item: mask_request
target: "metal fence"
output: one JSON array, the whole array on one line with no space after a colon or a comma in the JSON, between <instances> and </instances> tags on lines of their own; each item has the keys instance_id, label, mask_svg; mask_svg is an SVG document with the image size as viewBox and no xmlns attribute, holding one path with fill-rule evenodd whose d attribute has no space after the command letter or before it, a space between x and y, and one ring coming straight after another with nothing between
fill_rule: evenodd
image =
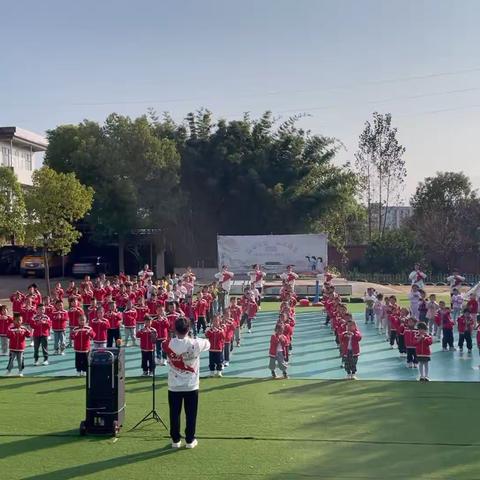
<instances>
[{"instance_id":1,"label":"metal fence","mask_svg":"<svg viewBox=\"0 0 480 480\"><path fill-rule=\"evenodd\" d=\"M368 273L352 272L347 272L345 275L346 279L353 281L361 281L384 284L410 284L408 277L409 273L391 274ZM446 273L442 273L440 274L427 274L426 283L446 283L446 278L450 275ZM465 283L474 284L480 282L480 274L465 274Z\"/></svg>"}]
</instances>

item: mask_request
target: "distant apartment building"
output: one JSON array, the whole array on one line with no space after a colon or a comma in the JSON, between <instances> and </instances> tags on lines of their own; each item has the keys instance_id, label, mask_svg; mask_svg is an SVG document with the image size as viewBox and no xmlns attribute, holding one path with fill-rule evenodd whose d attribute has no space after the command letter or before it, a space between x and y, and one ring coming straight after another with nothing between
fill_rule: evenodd
<instances>
[{"instance_id":1,"label":"distant apartment building","mask_svg":"<svg viewBox=\"0 0 480 480\"><path fill-rule=\"evenodd\" d=\"M48 143L46 139L40 135L17 127L0 127L0 165L13 168L19 182L24 186L28 186L32 185L32 174L36 167L35 157L38 153L46 151Z\"/></svg>"},{"instance_id":2,"label":"distant apartment building","mask_svg":"<svg viewBox=\"0 0 480 480\"><path fill-rule=\"evenodd\" d=\"M385 229L399 229L407 218L409 218L413 213L413 208L409 206L391 206L387 207L382 207L382 224L385 220ZM379 223L378 213L378 205L372 205L371 207L372 217L372 224L375 228Z\"/></svg>"}]
</instances>

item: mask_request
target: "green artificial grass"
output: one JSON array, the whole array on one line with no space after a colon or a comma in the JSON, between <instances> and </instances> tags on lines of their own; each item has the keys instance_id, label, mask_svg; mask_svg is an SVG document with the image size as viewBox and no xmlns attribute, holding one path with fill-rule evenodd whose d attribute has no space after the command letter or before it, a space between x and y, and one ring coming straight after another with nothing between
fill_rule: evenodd
<instances>
[{"instance_id":1,"label":"green artificial grass","mask_svg":"<svg viewBox=\"0 0 480 480\"><path fill-rule=\"evenodd\" d=\"M157 423L133 432L126 431L150 409L150 379L128 379L126 424L118 439L78 435L78 424L84 416L84 379L74 378L14 378L0 380L0 461L2 478L41 480L112 478L119 479L149 478L174 479L188 478L223 479L247 478L276 479L316 478L321 479L472 479L480 477L479 439L478 435L480 390L475 383L372 382L229 379L202 379L198 430L199 446L193 450L170 450L166 431ZM162 380L158 385L158 410L168 423L165 384Z\"/></svg>"}]
</instances>

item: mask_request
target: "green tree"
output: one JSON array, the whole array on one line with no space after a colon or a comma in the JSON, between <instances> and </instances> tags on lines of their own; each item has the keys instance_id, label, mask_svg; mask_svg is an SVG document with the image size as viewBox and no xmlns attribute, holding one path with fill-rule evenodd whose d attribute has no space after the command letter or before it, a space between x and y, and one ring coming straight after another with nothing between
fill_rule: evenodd
<instances>
[{"instance_id":1,"label":"green tree","mask_svg":"<svg viewBox=\"0 0 480 480\"><path fill-rule=\"evenodd\" d=\"M124 250L128 244L129 234L138 229L161 228L167 238L170 229L177 220L177 214L181 199L178 188L180 160L173 138L159 138L156 126L144 116L133 120L128 117L112 114L106 120L103 127L94 122L86 121L78 125L61 126L54 130L48 132L49 145L45 159L46 164L59 172L74 172L82 183L93 187L96 193L92 210L87 220L95 239L99 241L111 241L116 238L119 246L119 268L124 271Z\"/></svg>"},{"instance_id":2,"label":"green tree","mask_svg":"<svg viewBox=\"0 0 480 480\"><path fill-rule=\"evenodd\" d=\"M311 230L315 222L334 211L339 205L353 197L356 184L356 176L348 166L340 167L332 163L340 144L334 139L313 134L296 126L300 117L293 117L278 125L269 111L254 121L246 114L242 120L213 122L210 112L202 110L187 116L185 135L179 135L178 148L181 154L181 182L183 190L189 194L188 211L183 215L194 230L189 246L199 252L209 251L210 258L215 258L215 237L217 233L236 234L302 233Z\"/></svg>"},{"instance_id":3,"label":"green tree","mask_svg":"<svg viewBox=\"0 0 480 480\"><path fill-rule=\"evenodd\" d=\"M412 232L406 229L400 229L396 230L386 230L382 236L378 235L372 239L368 246L365 254L366 266L367 271L379 273L389 273L393 274L407 272L411 266L422 259L423 253Z\"/></svg>"},{"instance_id":4,"label":"green tree","mask_svg":"<svg viewBox=\"0 0 480 480\"><path fill-rule=\"evenodd\" d=\"M27 231L28 244L43 248L44 258L45 276L49 295L50 295L49 266L48 260L49 252L60 252L63 256L70 251L72 245L77 242L81 234L75 227L75 223L84 217L91 208L93 197L93 189L82 185L72 173L68 174L58 173L46 166L33 173L33 185L26 193L26 200L28 216Z\"/></svg>"},{"instance_id":5,"label":"green tree","mask_svg":"<svg viewBox=\"0 0 480 480\"><path fill-rule=\"evenodd\" d=\"M480 222L480 200L474 190L468 177L463 172L439 172L433 177L428 177L418 185L417 189L411 200L411 205L414 210L413 215L409 221L410 228L415 234L418 242L424 245L426 254L428 258L436 269L443 271L455 268L455 261L461 255L478 249L478 226Z\"/></svg>"},{"instance_id":6,"label":"green tree","mask_svg":"<svg viewBox=\"0 0 480 480\"><path fill-rule=\"evenodd\" d=\"M25 234L25 227L26 211L23 191L12 168L3 166L0 166L0 237L11 239L14 242L23 242Z\"/></svg>"},{"instance_id":7,"label":"green tree","mask_svg":"<svg viewBox=\"0 0 480 480\"><path fill-rule=\"evenodd\" d=\"M403 158L405 149L399 142L397 138L397 129L392 126L392 114L381 114L373 112L373 122L366 121L364 131L360 134L358 151L355 156L355 164L362 184L363 198L367 206L369 239L376 231L382 236L385 230L388 207L394 202L399 202L401 189L406 177L405 162Z\"/></svg>"}]
</instances>

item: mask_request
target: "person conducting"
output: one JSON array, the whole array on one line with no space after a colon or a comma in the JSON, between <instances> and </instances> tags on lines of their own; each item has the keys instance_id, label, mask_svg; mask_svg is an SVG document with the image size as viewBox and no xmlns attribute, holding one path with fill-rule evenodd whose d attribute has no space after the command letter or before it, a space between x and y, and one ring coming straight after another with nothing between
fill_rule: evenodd
<instances>
[{"instance_id":1,"label":"person conducting","mask_svg":"<svg viewBox=\"0 0 480 480\"><path fill-rule=\"evenodd\" d=\"M163 343L162 347L167 356L169 365L168 380L168 397L170 416L170 434L172 442L172 448L181 448L180 423L181 412L183 403L186 418L185 439L187 449L195 448L198 443L195 435L199 396L199 378L200 354L210 349L210 343L207 339L199 338L192 338L188 336L190 325L189 320L180 316L175 322L175 332L176 336Z\"/></svg>"}]
</instances>

